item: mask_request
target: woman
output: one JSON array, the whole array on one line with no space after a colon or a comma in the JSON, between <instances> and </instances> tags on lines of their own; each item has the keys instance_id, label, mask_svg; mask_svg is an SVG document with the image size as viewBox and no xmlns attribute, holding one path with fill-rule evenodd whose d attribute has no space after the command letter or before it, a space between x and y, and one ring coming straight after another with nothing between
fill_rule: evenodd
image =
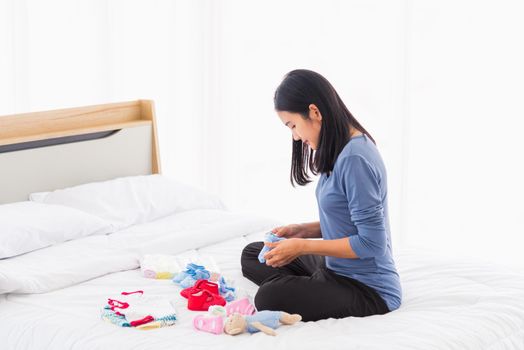
<instances>
[{"instance_id":1,"label":"woman","mask_svg":"<svg viewBox=\"0 0 524 350\"><path fill-rule=\"evenodd\" d=\"M287 239L272 243L264 243L272 249L265 254L266 264L259 263L258 255L263 247L264 242L254 242L244 248L241 259L243 275L260 286L255 298L255 305L258 310L278 310L301 314L304 321L353 316L359 317L390 312L398 308L401 302L401 287L392 254L388 214L386 169L373 139L348 110L331 84L320 74L307 70L295 70L288 73L276 90L274 98L275 109L283 124L291 130L293 138L291 184L305 185L310 182L308 171L316 175L320 173L316 194L319 210L319 222L286 225L272 230L276 235Z\"/></svg>"}]
</instances>

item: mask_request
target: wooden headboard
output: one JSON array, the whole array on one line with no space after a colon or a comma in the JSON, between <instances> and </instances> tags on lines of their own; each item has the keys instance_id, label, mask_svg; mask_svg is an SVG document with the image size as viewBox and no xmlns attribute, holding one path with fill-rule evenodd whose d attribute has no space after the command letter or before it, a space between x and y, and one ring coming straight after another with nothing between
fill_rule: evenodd
<instances>
[{"instance_id":1,"label":"wooden headboard","mask_svg":"<svg viewBox=\"0 0 524 350\"><path fill-rule=\"evenodd\" d=\"M161 173L158 141L153 101L147 100L133 101L20 114L0 116L0 204L28 200L29 193L49 191L85 183L112 179L117 177Z\"/></svg>"}]
</instances>

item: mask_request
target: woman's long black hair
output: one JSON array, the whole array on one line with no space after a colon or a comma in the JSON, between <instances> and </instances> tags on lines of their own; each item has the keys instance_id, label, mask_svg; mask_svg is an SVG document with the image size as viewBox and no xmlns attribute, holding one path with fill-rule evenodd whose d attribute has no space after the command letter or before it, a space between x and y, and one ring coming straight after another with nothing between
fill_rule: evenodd
<instances>
[{"instance_id":1,"label":"woman's long black hair","mask_svg":"<svg viewBox=\"0 0 524 350\"><path fill-rule=\"evenodd\" d=\"M309 119L309 105L313 104L317 106L322 116L320 135L316 151L300 141L292 140L292 159L290 179L293 186L297 183L302 186L311 182L308 170L315 175L319 173L330 173L333 169L337 157L350 139L349 132L351 126L363 133L375 143L374 139L370 135L351 114L330 82L321 75L311 70L299 69L287 73L275 92L274 101L275 110L298 113L305 119Z\"/></svg>"}]
</instances>

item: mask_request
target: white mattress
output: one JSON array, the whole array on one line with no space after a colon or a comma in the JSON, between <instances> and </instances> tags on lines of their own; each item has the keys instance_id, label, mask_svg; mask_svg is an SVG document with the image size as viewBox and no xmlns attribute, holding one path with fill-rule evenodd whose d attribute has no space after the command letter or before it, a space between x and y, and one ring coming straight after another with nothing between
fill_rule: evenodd
<instances>
[{"instance_id":1,"label":"white mattress","mask_svg":"<svg viewBox=\"0 0 524 350\"><path fill-rule=\"evenodd\" d=\"M19 291L0 295L0 349L109 349L114 347L124 349L279 349L290 348L315 349L524 349L524 278L518 272L485 264L439 258L414 251L397 251L395 255L404 294L401 308L386 315L359 318L331 319L279 327L276 338L262 334L231 336L198 332L192 328L192 318L200 313L186 310L187 301L178 294L181 288L167 280L154 280L141 277L137 258L146 253L172 253L183 256L199 256L212 259L226 278L233 280L240 294L254 295L258 287L241 276L239 260L242 248L249 242L261 239L266 231L279 223L269 219L215 210L196 210L170 216L150 223L132 227L109 236L92 237L41 250L17 258L0 261L0 283L5 291ZM143 289L150 295L175 297L179 321L175 326L147 331L118 327L102 321L99 312L107 297L121 291Z\"/></svg>"}]
</instances>

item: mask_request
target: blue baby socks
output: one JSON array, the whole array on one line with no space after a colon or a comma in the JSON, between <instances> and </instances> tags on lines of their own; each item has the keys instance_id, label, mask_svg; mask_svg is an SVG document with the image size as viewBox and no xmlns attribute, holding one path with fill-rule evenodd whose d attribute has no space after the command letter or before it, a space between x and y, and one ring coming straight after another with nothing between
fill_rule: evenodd
<instances>
[{"instance_id":1,"label":"blue baby socks","mask_svg":"<svg viewBox=\"0 0 524 350\"><path fill-rule=\"evenodd\" d=\"M193 286L197 280L202 279L210 279L210 272L202 265L198 265L193 263L189 263L186 267L186 270L181 272L173 277L172 281L178 284L182 287L185 288Z\"/></svg>"},{"instance_id":2,"label":"blue baby socks","mask_svg":"<svg viewBox=\"0 0 524 350\"><path fill-rule=\"evenodd\" d=\"M268 232L265 238L265 242L276 242L284 240L286 238L280 237L271 232ZM265 245L264 245L258 256L258 261L259 259L260 263L265 263L265 261L264 254L273 249Z\"/></svg>"}]
</instances>

